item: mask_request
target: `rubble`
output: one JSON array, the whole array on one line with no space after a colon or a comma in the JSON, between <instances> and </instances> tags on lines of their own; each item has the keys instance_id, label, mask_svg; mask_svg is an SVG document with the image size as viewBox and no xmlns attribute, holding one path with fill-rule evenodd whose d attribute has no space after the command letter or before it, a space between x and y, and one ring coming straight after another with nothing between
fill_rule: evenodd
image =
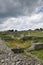
<instances>
[{"instance_id":1,"label":"rubble","mask_svg":"<svg viewBox=\"0 0 43 65\"><path fill-rule=\"evenodd\" d=\"M17 54L18 53L14 54L11 50L12 49L10 49L5 45L1 42L0 43L0 48L1 46L0 51L0 65L43 65L43 63L39 61L33 57L28 57L21 53ZM2 47L3 47L3 48L2 49Z\"/></svg>"}]
</instances>

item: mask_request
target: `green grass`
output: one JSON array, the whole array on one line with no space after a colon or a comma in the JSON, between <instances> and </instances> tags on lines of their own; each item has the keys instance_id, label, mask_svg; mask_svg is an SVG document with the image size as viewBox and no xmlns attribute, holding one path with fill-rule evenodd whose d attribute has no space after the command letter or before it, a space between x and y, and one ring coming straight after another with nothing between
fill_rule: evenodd
<instances>
[{"instance_id":1,"label":"green grass","mask_svg":"<svg viewBox=\"0 0 43 65\"><path fill-rule=\"evenodd\" d=\"M43 31L21 31L17 32L16 34L15 33L11 33L9 32L8 34L8 32L4 34L0 33L0 37L3 38L5 37L3 36L7 36L10 37L8 36L12 37L12 36L16 35L16 36L15 39L5 41L6 40L4 40L7 46L10 48L15 48L19 47L22 48L26 48L24 49L28 48L31 46L31 42L33 41L37 42L36 41L41 43L42 41L43 43L43 37L36 38L35 40L28 40L25 41L21 40L22 36L22 33L25 37L26 35L29 36L34 36L38 37L39 36L43 36ZM39 59L43 60L43 49L41 50L36 50L29 52L28 52L25 50L24 50L24 54L29 55L27 56L31 56L30 53L37 56Z\"/></svg>"},{"instance_id":2,"label":"green grass","mask_svg":"<svg viewBox=\"0 0 43 65\"><path fill-rule=\"evenodd\" d=\"M38 37L34 40L32 41L35 43L40 42L38 43L43 43L43 37Z\"/></svg>"},{"instance_id":3,"label":"green grass","mask_svg":"<svg viewBox=\"0 0 43 65\"><path fill-rule=\"evenodd\" d=\"M16 40L11 40L7 42L6 41L6 45L11 48L19 48L17 47L23 48L27 48L31 46L31 41L26 41L24 42Z\"/></svg>"},{"instance_id":4,"label":"green grass","mask_svg":"<svg viewBox=\"0 0 43 65\"><path fill-rule=\"evenodd\" d=\"M39 50L36 50L30 51L31 54L36 55L39 59L43 60L43 49Z\"/></svg>"},{"instance_id":5,"label":"green grass","mask_svg":"<svg viewBox=\"0 0 43 65\"><path fill-rule=\"evenodd\" d=\"M43 35L43 31L33 31L29 33L31 34L29 35L34 36L42 36Z\"/></svg>"},{"instance_id":6,"label":"green grass","mask_svg":"<svg viewBox=\"0 0 43 65\"><path fill-rule=\"evenodd\" d=\"M7 41L6 45L11 48L12 47L19 47L26 48L30 46L31 44L31 42L32 40L27 40L23 42L22 43L20 39L22 38L21 34L33 36L42 36L43 35L43 31L20 31L16 33L17 35L15 39L13 40L11 40ZM8 33L2 34L1 32L0 37L5 38L3 37L7 35L9 37L10 36L11 37L15 35L15 33L10 33L6 32ZM36 41L39 42L43 42L43 38L37 38ZM33 40L33 41L34 41L35 40Z\"/></svg>"}]
</instances>

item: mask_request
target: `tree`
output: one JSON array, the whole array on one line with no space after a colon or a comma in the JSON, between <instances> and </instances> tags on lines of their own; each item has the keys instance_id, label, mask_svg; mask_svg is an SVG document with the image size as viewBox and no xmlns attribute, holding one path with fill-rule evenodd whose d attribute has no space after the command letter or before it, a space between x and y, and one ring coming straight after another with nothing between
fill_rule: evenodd
<instances>
[{"instance_id":1,"label":"tree","mask_svg":"<svg viewBox=\"0 0 43 65\"><path fill-rule=\"evenodd\" d=\"M17 30L14 31L17 32Z\"/></svg>"},{"instance_id":2,"label":"tree","mask_svg":"<svg viewBox=\"0 0 43 65\"><path fill-rule=\"evenodd\" d=\"M42 27L41 29L40 27L40 31L43 31Z\"/></svg>"}]
</instances>

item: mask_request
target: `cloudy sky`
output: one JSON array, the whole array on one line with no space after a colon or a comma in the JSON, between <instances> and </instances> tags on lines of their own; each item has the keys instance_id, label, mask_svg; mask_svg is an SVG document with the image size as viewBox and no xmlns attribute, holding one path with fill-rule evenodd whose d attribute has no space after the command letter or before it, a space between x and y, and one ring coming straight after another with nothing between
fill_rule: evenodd
<instances>
[{"instance_id":1,"label":"cloudy sky","mask_svg":"<svg viewBox=\"0 0 43 65\"><path fill-rule=\"evenodd\" d=\"M30 29L41 28L42 27L43 29L43 0L0 0L0 31L12 29L16 30L14 29L21 30L25 30Z\"/></svg>"}]
</instances>

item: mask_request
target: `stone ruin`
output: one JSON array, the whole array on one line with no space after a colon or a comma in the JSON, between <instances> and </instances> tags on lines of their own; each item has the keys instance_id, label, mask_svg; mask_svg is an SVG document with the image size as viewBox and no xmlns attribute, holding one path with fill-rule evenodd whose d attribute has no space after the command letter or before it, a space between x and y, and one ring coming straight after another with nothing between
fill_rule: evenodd
<instances>
[{"instance_id":1,"label":"stone ruin","mask_svg":"<svg viewBox=\"0 0 43 65\"><path fill-rule=\"evenodd\" d=\"M38 50L43 49L43 43L32 43L31 47L28 48L27 51Z\"/></svg>"},{"instance_id":2,"label":"stone ruin","mask_svg":"<svg viewBox=\"0 0 43 65\"><path fill-rule=\"evenodd\" d=\"M43 49L43 43L38 43L40 44L35 44L35 49L38 50Z\"/></svg>"},{"instance_id":3,"label":"stone ruin","mask_svg":"<svg viewBox=\"0 0 43 65\"><path fill-rule=\"evenodd\" d=\"M14 52L10 49L1 41L0 44L0 65L43 65L43 63L37 59L33 57L29 56L31 57L29 57L21 53L17 54L19 53L14 54L16 53L12 53Z\"/></svg>"},{"instance_id":4,"label":"stone ruin","mask_svg":"<svg viewBox=\"0 0 43 65\"><path fill-rule=\"evenodd\" d=\"M11 50L15 53L23 53L24 52L23 48L12 48Z\"/></svg>"}]
</instances>

